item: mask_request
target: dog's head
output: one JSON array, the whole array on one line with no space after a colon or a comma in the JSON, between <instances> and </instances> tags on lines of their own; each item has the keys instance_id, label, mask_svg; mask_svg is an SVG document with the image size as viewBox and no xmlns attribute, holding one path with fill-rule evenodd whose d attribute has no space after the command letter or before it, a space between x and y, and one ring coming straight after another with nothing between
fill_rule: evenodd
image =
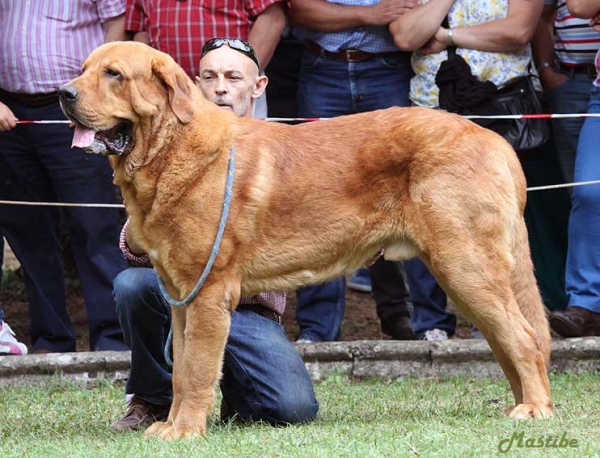
<instances>
[{"instance_id":1,"label":"dog's head","mask_svg":"<svg viewBox=\"0 0 600 458\"><path fill-rule=\"evenodd\" d=\"M107 155L126 155L135 147L137 141L149 142L153 130L166 123L189 123L193 117L194 109L190 94L194 87L193 83L171 57L144 44L132 42L117 42L103 45L92 52L83 65L82 74L59 89L60 104L65 114L75 125L73 146L80 147L89 152Z\"/></svg>"}]
</instances>

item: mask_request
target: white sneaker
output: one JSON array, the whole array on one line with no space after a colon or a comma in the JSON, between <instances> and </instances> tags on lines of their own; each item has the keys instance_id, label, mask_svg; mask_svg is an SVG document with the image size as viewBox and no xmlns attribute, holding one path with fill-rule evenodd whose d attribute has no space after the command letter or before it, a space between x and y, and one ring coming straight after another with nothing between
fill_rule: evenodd
<instances>
[{"instance_id":1,"label":"white sneaker","mask_svg":"<svg viewBox=\"0 0 600 458\"><path fill-rule=\"evenodd\" d=\"M299 344L314 343L315 343L315 341L308 339L297 339L295 342Z\"/></svg>"},{"instance_id":2,"label":"white sneaker","mask_svg":"<svg viewBox=\"0 0 600 458\"><path fill-rule=\"evenodd\" d=\"M439 341L448 340L449 338L447 332L443 330L436 328L424 332L423 340L432 341Z\"/></svg>"},{"instance_id":3,"label":"white sneaker","mask_svg":"<svg viewBox=\"0 0 600 458\"><path fill-rule=\"evenodd\" d=\"M3 321L0 321L0 354L11 355L26 355L28 352L26 345L20 342L15 338L15 334L7 323Z\"/></svg>"}]
</instances>

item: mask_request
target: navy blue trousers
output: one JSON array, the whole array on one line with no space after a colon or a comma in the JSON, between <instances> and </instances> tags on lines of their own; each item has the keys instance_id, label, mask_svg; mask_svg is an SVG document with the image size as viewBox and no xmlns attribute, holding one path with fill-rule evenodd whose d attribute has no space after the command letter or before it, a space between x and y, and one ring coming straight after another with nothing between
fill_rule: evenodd
<instances>
[{"instance_id":1,"label":"navy blue trousers","mask_svg":"<svg viewBox=\"0 0 600 458\"><path fill-rule=\"evenodd\" d=\"M19 125L8 132L0 132L0 199L89 203L118 203L116 189L112 183L112 171L106 157L85 154L83 151L70 149L73 132L66 124L49 124L45 125ZM66 308L62 253L59 241L59 210L49 207L0 205L0 234L5 236L24 270L30 310L32 350L47 350L61 352L77 350L75 336ZM70 241L85 300L89 326L90 350L126 350L112 298L112 280L126 265L118 246L120 209L75 208L65 208L64 213L70 236ZM58 103L33 108L0 96L0 98L20 120L65 119Z\"/></svg>"}]
</instances>

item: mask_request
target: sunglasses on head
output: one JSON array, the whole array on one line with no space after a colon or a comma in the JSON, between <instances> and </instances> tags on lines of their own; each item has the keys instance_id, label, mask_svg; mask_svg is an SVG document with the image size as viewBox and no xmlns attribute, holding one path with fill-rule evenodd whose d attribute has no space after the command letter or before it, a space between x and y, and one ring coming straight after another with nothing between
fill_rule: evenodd
<instances>
[{"instance_id":1,"label":"sunglasses on head","mask_svg":"<svg viewBox=\"0 0 600 458\"><path fill-rule=\"evenodd\" d=\"M254 50L250 44L240 39L230 38L214 38L209 40L203 45L201 53L201 59L209 52L219 48L226 44L231 48L249 57L257 66L260 71L260 65L258 59Z\"/></svg>"}]
</instances>

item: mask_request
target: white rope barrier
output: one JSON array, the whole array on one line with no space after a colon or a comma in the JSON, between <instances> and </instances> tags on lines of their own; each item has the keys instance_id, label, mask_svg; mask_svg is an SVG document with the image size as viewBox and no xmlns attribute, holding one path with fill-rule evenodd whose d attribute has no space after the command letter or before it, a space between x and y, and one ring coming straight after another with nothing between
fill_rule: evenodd
<instances>
[{"instance_id":1,"label":"white rope barrier","mask_svg":"<svg viewBox=\"0 0 600 458\"><path fill-rule=\"evenodd\" d=\"M600 114L596 113L570 113L568 114L545 114L525 115L521 114L511 115L468 115L464 118L473 119L553 119L576 118L600 118ZM98 208L126 208L121 204L70 203L48 202L18 201L0 200L0 205L50 206L57 207L75 207ZM531 187L526 188L528 192L557 189L600 184L600 180L589 181ZM308 122L332 119L334 118L295 118L269 117L263 119L269 122ZM69 120L19 120L16 124L70 124Z\"/></svg>"},{"instance_id":2,"label":"white rope barrier","mask_svg":"<svg viewBox=\"0 0 600 458\"><path fill-rule=\"evenodd\" d=\"M96 208L125 208L124 204L105 204L83 203L72 203L50 202L21 201L0 200L0 205L11 205L34 206L63 207L73 207Z\"/></svg>"},{"instance_id":3,"label":"white rope barrier","mask_svg":"<svg viewBox=\"0 0 600 458\"><path fill-rule=\"evenodd\" d=\"M71 203L49 202L23 201L0 200L0 205L11 205L34 206L65 207L103 208L125 208L124 204L105 204L83 203ZM593 181L577 182L562 184L549 185L532 187L528 187L527 190L529 192L558 189L572 187L592 185L600 184L600 180L595 180Z\"/></svg>"},{"instance_id":4,"label":"white rope barrier","mask_svg":"<svg viewBox=\"0 0 600 458\"><path fill-rule=\"evenodd\" d=\"M564 184L546 185L545 186L529 187L527 189L528 192L546 190L557 189L571 187L584 186L591 185L600 184L600 180L595 180L593 181L577 182Z\"/></svg>"}]
</instances>

